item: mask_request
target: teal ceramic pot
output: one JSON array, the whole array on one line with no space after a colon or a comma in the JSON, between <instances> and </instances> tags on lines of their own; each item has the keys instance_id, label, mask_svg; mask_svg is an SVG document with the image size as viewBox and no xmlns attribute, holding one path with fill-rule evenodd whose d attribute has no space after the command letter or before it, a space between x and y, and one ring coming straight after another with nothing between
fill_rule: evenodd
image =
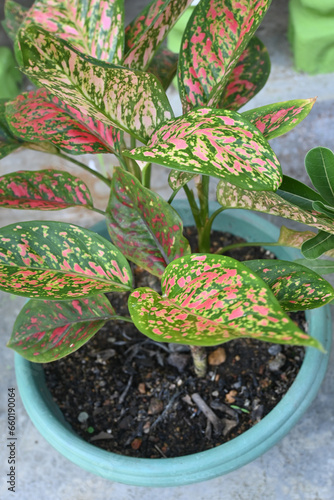
<instances>
[{"instance_id":1,"label":"teal ceramic pot","mask_svg":"<svg viewBox=\"0 0 334 500\"><path fill-rule=\"evenodd\" d=\"M288 392L275 408L254 427L227 443L207 451L178 458L156 459L147 459L126 457L108 452L86 442L76 435L64 419L46 387L42 365L29 362L17 354L15 360L18 387L24 405L31 419L41 434L63 455L84 469L113 481L134 485L162 487L182 485L207 480L230 472L250 462L264 453L286 435L301 417L316 395L326 372L331 344L331 326L329 305L308 312L309 333L322 343L328 353L324 354L313 348L308 348L305 358L299 373ZM217 217L214 229L231 232L250 241L276 241L278 236L278 228L251 212L232 210ZM174 205L182 215L185 225L193 225L193 219L186 202L176 202ZM274 251L280 259L290 260L299 256L298 251L277 246ZM99 226L100 234L106 235L106 227ZM212 204L212 212L219 206Z\"/></svg>"}]
</instances>

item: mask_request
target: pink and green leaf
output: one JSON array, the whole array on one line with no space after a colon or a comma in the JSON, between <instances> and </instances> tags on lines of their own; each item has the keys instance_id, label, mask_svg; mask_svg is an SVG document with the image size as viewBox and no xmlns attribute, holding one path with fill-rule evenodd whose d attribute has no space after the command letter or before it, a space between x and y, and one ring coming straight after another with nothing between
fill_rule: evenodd
<instances>
[{"instance_id":1,"label":"pink and green leaf","mask_svg":"<svg viewBox=\"0 0 334 500\"><path fill-rule=\"evenodd\" d=\"M278 216L305 224L309 226L315 227L320 230L334 234L334 224L329 218L317 212L310 212L302 209L285 200L275 193L266 191L253 191L241 189L224 180L219 182L217 189L217 200L225 209L232 208L251 210Z\"/></svg>"},{"instance_id":2,"label":"pink and green leaf","mask_svg":"<svg viewBox=\"0 0 334 500\"><path fill-rule=\"evenodd\" d=\"M303 99L287 101L268 105L241 113L246 118L258 128L264 136L268 140L278 137L290 131L303 120L308 116L315 102L316 98L312 98L308 99Z\"/></svg>"},{"instance_id":3,"label":"pink and green leaf","mask_svg":"<svg viewBox=\"0 0 334 500\"><path fill-rule=\"evenodd\" d=\"M89 298L77 299L65 301L31 300L26 303L16 319L11 337L7 345L26 359L33 362L45 363L57 360L77 350L95 335L105 324L109 320L115 316L115 312L109 301L102 293Z\"/></svg>"},{"instance_id":4,"label":"pink and green leaf","mask_svg":"<svg viewBox=\"0 0 334 500\"><path fill-rule=\"evenodd\" d=\"M15 100L11 101L6 104L6 115L7 121L11 130L14 135L24 141L38 143L42 141L48 141L57 147L73 155L105 153L113 152L117 138L117 130L113 127L107 127L103 124L89 117L86 118L91 122L90 128L77 121L51 101L53 97L44 89L40 89L36 91L32 91L19 95ZM76 111L72 109L72 115ZM104 140L100 140L99 134Z\"/></svg>"},{"instance_id":5,"label":"pink and green leaf","mask_svg":"<svg viewBox=\"0 0 334 500\"><path fill-rule=\"evenodd\" d=\"M20 27L26 16L28 9L20 4L15 2L12 0L5 0L5 4L4 8L5 12L5 18L2 22L3 27L9 37L10 37L13 42Z\"/></svg>"},{"instance_id":6,"label":"pink and green leaf","mask_svg":"<svg viewBox=\"0 0 334 500\"><path fill-rule=\"evenodd\" d=\"M80 179L66 172L53 170L28 171L21 171L8 174L0 177L0 206L5 208L47 210L58 210L76 206L83 206L89 209L93 207L93 201L88 188Z\"/></svg>"},{"instance_id":7,"label":"pink and green leaf","mask_svg":"<svg viewBox=\"0 0 334 500\"><path fill-rule=\"evenodd\" d=\"M194 174L187 172L180 171L176 170L172 170L169 175L168 180L169 186L174 190L178 190L181 188L191 180L194 176Z\"/></svg>"},{"instance_id":8,"label":"pink and green leaf","mask_svg":"<svg viewBox=\"0 0 334 500\"><path fill-rule=\"evenodd\" d=\"M169 262L190 252L189 242L182 235L183 227L182 221L177 213L161 196L146 188L131 174L120 168L115 168L112 180L111 193L107 210L107 217L108 227L111 239L125 257L156 276L161 276Z\"/></svg>"},{"instance_id":9,"label":"pink and green leaf","mask_svg":"<svg viewBox=\"0 0 334 500\"><path fill-rule=\"evenodd\" d=\"M269 77L271 65L268 51L264 45L257 37L253 36L248 45L242 53L236 65L231 72L227 83L219 103L219 107L236 111L248 102L263 88Z\"/></svg>"},{"instance_id":10,"label":"pink and green leaf","mask_svg":"<svg viewBox=\"0 0 334 500\"><path fill-rule=\"evenodd\" d=\"M165 91L169 87L176 73L177 69L178 59L178 55L163 47L159 47L159 48L152 59L147 71L155 75L162 85Z\"/></svg>"},{"instance_id":11,"label":"pink and green leaf","mask_svg":"<svg viewBox=\"0 0 334 500\"><path fill-rule=\"evenodd\" d=\"M147 287L133 290L128 301L130 314L135 324L140 331L156 341L205 346L220 344L239 337L251 337L269 342L308 345L321 348L319 342L300 330L284 312L270 289L265 282L241 263L228 257L208 254L193 254L176 260L169 264L162 277L162 296Z\"/></svg>"},{"instance_id":12,"label":"pink and green leaf","mask_svg":"<svg viewBox=\"0 0 334 500\"><path fill-rule=\"evenodd\" d=\"M63 41L49 34L40 28L30 26L20 35L18 56L24 71L35 84L44 87L58 99L88 118L92 117L108 127L113 126L126 132L145 143L157 127L163 122L171 118L173 113L166 95L161 85L153 75L105 63L80 54Z\"/></svg>"},{"instance_id":13,"label":"pink and green leaf","mask_svg":"<svg viewBox=\"0 0 334 500\"><path fill-rule=\"evenodd\" d=\"M203 174L226 179L238 186L247 189L276 191L282 180L282 173L278 159L260 132L237 112L207 108L198 108L179 118L167 122L154 133L147 146L138 148L123 154L140 161L146 161L150 160L170 168L196 174Z\"/></svg>"},{"instance_id":14,"label":"pink and green leaf","mask_svg":"<svg viewBox=\"0 0 334 500\"><path fill-rule=\"evenodd\" d=\"M221 100L223 92L228 82L233 69L254 34L270 4L272 0L243 0L236 2L232 0L202 0L195 8L184 33L181 45L178 77L180 94L184 112L188 111L195 106L206 106L217 107Z\"/></svg>"},{"instance_id":15,"label":"pink and green leaf","mask_svg":"<svg viewBox=\"0 0 334 500\"><path fill-rule=\"evenodd\" d=\"M243 262L247 267L258 275L271 289L283 310L288 311L298 311L312 309L322 306L332 301L334 297L334 289L329 283L315 272L295 262L284 261L280 260L251 260Z\"/></svg>"},{"instance_id":16,"label":"pink and green leaf","mask_svg":"<svg viewBox=\"0 0 334 500\"><path fill-rule=\"evenodd\" d=\"M7 292L32 298L49 299L66 299L80 297L86 297L99 293L110 291L127 291L132 289L132 276L128 262L119 250L107 240L92 231L62 222L38 221L31 221L8 225L0 230L0 289Z\"/></svg>"},{"instance_id":17,"label":"pink and green leaf","mask_svg":"<svg viewBox=\"0 0 334 500\"><path fill-rule=\"evenodd\" d=\"M142 12L127 29L127 46L130 47L123 60L124 65L133 69L139 69L143 70L148 67L153 56L156 51L185 9L191 4L192 0L156 0L144 9L144 16Z\"/></svg>"},{"instance_id":18,"label":"pink and green leaf","mask_svg":"<svg viewBox=\"0 0 334 500\"><path fill-rule=\"evenodd\" d=\"M124 34L123 19L124 13L123 0L110 0L106 1L96 0L36 0L28 12L22 28L24 30L31 25L37 25L67 42L81 52L102 61L117 64L121 61L123 54Z\"/></svg>"}]
</instances>

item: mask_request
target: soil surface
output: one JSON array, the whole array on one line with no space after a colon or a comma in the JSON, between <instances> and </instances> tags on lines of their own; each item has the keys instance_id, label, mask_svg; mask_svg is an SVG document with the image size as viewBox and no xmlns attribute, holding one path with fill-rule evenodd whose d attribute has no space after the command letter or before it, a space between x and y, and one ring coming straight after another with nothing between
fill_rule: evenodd
<instances>
[{"instance_id":1,"label":"soil surface","mask_svg":"<svg viewBox=\"0 0 334 500\"><path fill-rule=\"evenodd\" d=\"M95 337L73 354L58 361L44 365L48 387L66 419L80 436L97 446L116 453L136 457L155 458L183 456L212 448L234 438L254 425L270 412L281 399L293 382L303 361L304 347L273 344L250 339L233 340L220 346L207 348L209 365L206 378L195 377L188 347L155 342L142 335L131 323L110 322ZM225 254L242 261L260 258L274 258L274 255L260 247L247 247ZM150 286L159 291L158 280L140 269L133 268L137 286ZM244 241L229 234L213 232L213 251L222 246ZM127 315L127 294L112 294L108 295L113 306L120 315ZM304 313L293 313L292 317L303 330L306 326ZM185 228L186 236L196 252L196 240L192 228Z\"/></svg>"}]
</instances>

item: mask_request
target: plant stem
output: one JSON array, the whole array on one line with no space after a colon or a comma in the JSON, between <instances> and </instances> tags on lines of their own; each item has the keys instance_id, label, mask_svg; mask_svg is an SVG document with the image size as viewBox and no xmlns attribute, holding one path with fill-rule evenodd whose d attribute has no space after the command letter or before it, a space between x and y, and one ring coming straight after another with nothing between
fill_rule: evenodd
<instances>
[{"instance_id":1,"label":"plant stem","mask_svg":"<svg viewBox=\"0 0 334 500\"><path fill-rule=\"evenodd\" d=\"M104 216L106 215L106 212L99 209L95 207L92 207L91 210ZM88 208L87 206L86 208Z\"/></svg>"},{"instance_id":2,"label":"plant stem","mask_svg":"<svg viewBox=\"0 0 334 500\"><path fill-rule=\"evenodd\" d=\"M183 186L183 187L189 203L194 219L197 229L199 232L201 229L201 225L200 210L196 202L193 191L189 188L187 184Z\"/></svg>"},{"instance_id":3,"label":"plant stem","mask_svg":"<svg viewBox=\"0 0 334 500\"><path fill-rule=\"evenodd\" d=\"M110 187L110 180L108 179L100 173L99 172L92 169L88 166L81 162L69 156L59 152L58 151L55 155L65 160L73 163L82 168L91 174L98 178Z\"/></svg>"},{"instance_id":4,"label":"plant stem","mask_svg":"<svg viewBox=\"0 0 334 500\"><path fill-rule=\"evenodd\" d=\"M205 347L201 346L195 346L191 345L190 348L193 360L195 373L197 377L203 377L206 375L207 371L207 356Z\"/></svg>"},{"instance_id":5,"label":"plant stem","mask_svg":"<svg viewBox=\"0 0 334 500\"><path fill-rule=\"evenodd\" d=\"M207 225L209 221L209 183L210 179L209 176L202 175L200 181L196 183L197 191L200 204L200 214L201 226L198 231L199 249L200 252L208 253L210 250L210 227L208 230Z\"/></svg>"},{"instance_id":6,"label":"plant stem","mask_svg":"<svg viewBox=\"0 0 334 500\"><path fill-rule=\"evenodd\" d=\"M120 316L116 315L109 319L112 320L116 320L128 322L133 323L133 320L129 317Z\"/></svg>"},{"instance_id":7,"label":"plant stem","mask_svg":"<svg viewBox=\"0 0 334 500\"><path fill-rule=\"evenodd\" d=\"M151 163L149 163L143 168L142 173L142 182L143 186L149 189L150 189L151 181Z\"/></svg>"},{"instance_id":8,"label":"plant stem","mask_svg":"<svg viewBox=\"0 0 334 500\"><path fill-rule=\"evenodd\" d=\"M255 246L262 246L260 247L269 246L285 246L280 243L276 242L247 242L243 243L238 243L232 244L220 249L215 252L217 254L222 254L228 251L232 250L236 248L246 247Z\"/></svg>"}]
</instances>

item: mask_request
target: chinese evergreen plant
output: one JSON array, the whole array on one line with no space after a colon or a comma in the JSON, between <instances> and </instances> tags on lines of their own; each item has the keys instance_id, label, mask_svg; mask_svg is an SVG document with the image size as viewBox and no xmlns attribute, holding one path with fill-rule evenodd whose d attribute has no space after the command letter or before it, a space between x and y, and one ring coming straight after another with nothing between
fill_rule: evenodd
<instances>
[{"instance_id":1,"label":"chinese evergreen plant","mask_svg":"<svg viewBox=\"0 0 334 500\"><path fill-rule=\"evenodd\" d=\"M111 188L109 201L104 213L95 208L88 187L73 174L55 170L21 171L0 177L0 205L6 208L56 210L79 206L105 215L112 243L94 232L69 223L41 221L12 224L0 230L0 289L31 298L18 316L8 345L33 362L49 362L70 354L90 339L108 320L132 321L143 334L157 341L190 345L197 375L205 374L205 346L216 345L238 337L254 337L265 341L321 347L318 341L300 330L285 312L317 307L331 301L334 295L332 286L312 270L298 263L262 260L242 263L218 253L210 254L210 231L215 217L226 208L242 208L270 213L301 221L320 229L320 234L306 237L307 257L314 251L313 241L326 252L325 240L332 243L334 202L331 178L325 192L320 180L317 192L283 175L279 162L267 140L287 132L307 116L315 99L282 102L240 113L239 109L263 87L269 75L270 63L266 48L254 34L270 4L270 0L201 0L193 12L184 33L179 54L172 54L161 43L191 0L154 0L124 29L124 0L37 0L29 10L10 0L6 0L4 27L13 39L18 65L38 89L21 94L9 102L1 102L0 127L0 158L22 147L42 150L69 160L91 172ZM198 232L199 250L193 255L183 232L182 220L170 203L181 188L185 191ZM119 164L109 176L93 171L74 157L86 153L109 153L115 155ZM151 161L171 169L169 179L172 194L168 202L150 188ZM129 260L161 280L162 295L147 287L135 289ZM111 291L128 292L129 317L119 317L104 294ZM183 114L175 117L165 92L176 72ZM209 184L211 176L220 179L216 196L222 208L212 214L209 210ZM313 181L313 176L316 153L309 153L308 170ZM296 242L304 239L297 233L289 236ZM197 195L189 183L194 177Z\"/></svg>"}]
</instances>

